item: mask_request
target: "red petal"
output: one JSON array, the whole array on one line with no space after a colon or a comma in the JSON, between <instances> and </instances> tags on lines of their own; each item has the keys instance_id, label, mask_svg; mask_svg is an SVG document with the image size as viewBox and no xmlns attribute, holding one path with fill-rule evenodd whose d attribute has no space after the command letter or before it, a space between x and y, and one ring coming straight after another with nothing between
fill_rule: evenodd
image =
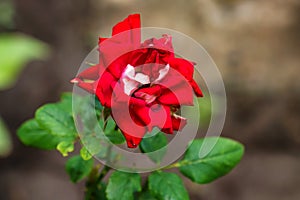
<instances>
[{"instance_id":1,"label":"red petal","mask_svg":"<svg viewBox=\"0 0 300 200\"><path fill-rule=\"evenodd\" d=\"M149 116L149 107L148 107L140 102L145 102L141 100L137 101L137 99L133 97L132 97L129 103L129 109L131 116L135 123L145 126L147 126L150 122L151 120Z\"/></svg>"},{"instance_id":2,"label":"red petal","mask_svg":"<svg viewBox=\"0 0 300 200\"><path fill-rule=\"evenodd\" d=\"M157 99L160 103L168 105L175 105L179 106L182 105L193 105L193 93L191 87L188 85L187 87L186 83L183 83L177 87L175 87L171 89L164 89L161 96Z\"/></svg>"},{"instance_id":3,"label":"red petal","mask_svg":"<svg viewBox=\"0 0 300 200\"><path fill-rule=\"evenodd\" d=\"M135 137L130 134L124 133L126 132L121 131L123 134L125 138L127 143L127 147L130 148L136 148L140 143L142 139L142 137Z\"/></svg>"},{"instance_id":4,"label":"red petal","mask_svg":"<svg viewBox=\"0 0 300 200\"><path fill-rule=\"evenodd\" d=\"M109 38L105 38L99 37L98 45L99 45L103 42Z\"/></svg>"},{"instance_id":5,"label":"red petal","mask_svg":"<svg viewBox=\"0 0 300 200\"><path fill-rule=\"evenodd\" d=\"M129 15L126 19L114 26L112 33L113 37L108 39L100 38L99 41L99 51L100 55L99 60L104 66L108 66L108 70L115 76L115 78L119 79L123 71L129 62L129 56L131 51L139 47L140 43L140 14L132 14L134 15Z\"/></svg>"},{"instance_id":6,"label":"red petal","mask_svg":"<svg viewBox=\"0 0 300 200\"><path fill-rule=\"evenodd\" d=\"M115 35L122 32L133 29L138 28L140 28L140 15L138 14L133 14L131 15L130 15L125 19L117 24L113 27L112 35Z\"/></svg>"},{"instance_id":7,"label":"red petal","mask_svg":"<svg viewBox=\"0 0 300 200\"><path fill-rule=\"evenodd\" d=\"M162 129L162 131L168 134L173 134L173 128L172 124L171 117L170 107L168 106L164 106L164 107L167 112L167 117L164 125Z\"/></svg>"},{"instance_id":8,"label":"red petal","mask_svg":"<svg viewBox=\"0 0 300 200\"><path fill-rule=\"evenodd\" d=\"M193 79L194 67L192 63L184 59L180 58L172 58L174 59L170 59L169 62L170 66L175 69L184 76L187 80L191 80Z\"/></svg>"},{"instance_id":9,"label":"red petal","mask_svg":"<svg viewBox=\"0 0 300 200\"><path fill-rule=\"evenodd\" d=\"M131 148L135 148L140 142L147 130L147 125L146 127L147 120L149 121L150 119L148 115L149 111L147 107L143 106L144 104L140 102L141 100L136 101L134 98L130 98L133 100L130 100L130 104L122 102L117 102L113 101L112 110L112 115L118 126L124 135L126 139L128 147ZM129 112L128 114L128 110L129 108Z\"/></svg>"},{"instance_id":10,"label":"red petal","mask_svg":"<svg viewBox=\"0 0 300 200\"><path fill-rule=\"evenodd\" d=\"M99 78L99 67L101 66L97 65L93 65L95 66L92 66L86 69L80 73L79 73L77 77L81 79L84 79L95 80Z\"/></svg>"},{"instance_id":11,"label":"red petal","mask_svg":"<svg viewBox=\"0 0 300 200\"><path fill-rule=\"evenodd\" d=\"M162 86L166 88L172 88L176 87L184 82L187 82L186 78L180 74L180 73L175 70L171 68L170 68L167 74L164 78L157 82L156 83L161 85Z\"/></svg>"},{"instance_id":12,"label":"red petal","mask_svg":"<svg viewBox=\"0 0 300 200\"><path fill-rule=\"evenodd\" d=\"M71 80L71 83L75 83L76 84L83 89L91 93L94 93L95 91L95 87L98 77L99 79L99 74L100 68L99 64L90 67L86 69L77 75L77 77Z\"/></svg>"},{"instance_id":13,"label":"red petal","mask_svg":"<svg viewBox=\"0 0 300 200\"><path fill-rule=\"evenodd\" d=\"M174 130L179 131L177 130L182 130L186 124L187 122L188 121L184 118L180 116L173 116L171 117L172 121L172 126Z\"/></svg>"},{"instance_id":14,"label":"red petal","mask_svg":"<svg viewBox=\"0 0 300 200\"><path fill-rule=\"evenodd\" d=\"M98 83L97 87L96 94L100 101L103 106L107 107L111 107L111 99L113 90L112 89L114 84L116 84L116 80L115 79L109 72L105 71L102 75Z\"/></svg>"},{"instance_id":15,"label":"red petal","mask_svg":"<svg viewBox=\"0 0 300 200\"><path fill-rule=\"evenodd\" d=\"M80 80L77 84L78 86L90 93L94 94L95 92L95 82L93 83L87 83L83 81Z\"/></svg>"},{"instance_id":16,"label":"red petal","mask_svg":"<svg viewBox=\"0 0 300 200\"><path fill-rule=\"evenodd\" d=\"M179 58L173 58L175 59L170 59L169 62L170 66L175 69L179 72L188 80L194 91L197 97L202 97L203 95L201 90L193 78L194 68L194 67L193 63L187 60Z\"/></svg>"},{"instance_id":17,"label":"red petal","mask_svg":"<svg viewBox=\"0 0 300 200\"><path fill-rule=\"evenodd\" d=\"M113 86L112 87L113 91L113 95L112 97L114 102L122 103L126 103L129 102L130 97L126 94L124 92L124 86L123 86L118 82Z\"/></svg>"},{"instance_id":18,"label":"red petal","mask_svg":"<svg viewBox=\"0 0 300 200\"><path fill-rule=\"evenodd\" d=\"M154 50L159 52L159 54L162 58L166 56L167 56L169 60L169 57L174 57L174 52L172 44L172 38L170 35L164 34L162 38L157 39L155 38L151 38L144 41L145 42L141 44L142 49L143 48L147 48L154 49ZM165 60L163 61L167 62L169 61Z\"/></svg>"},{"instance_id":19,"label":"red petal","mask_svg":"<svg viewBox=\"0 0 300 200\"><path fill-rule=\"evenodd\" d=\"M137 49L133 51L132 51L130 60L130 64L136 67L138 67L138 66L150 63L158 63L160 62L158 58L159 55L157 51L154 50L156 49L150 48L143 48L141 49Z\"/></svg>"},{"instance_id":20,"label":"red petal","mask_svg":"<svg viewBox=\"0 0 300 200\"><path fill-rule=\"evenodd\" d=\"M152 120L150 126L150 132L152 129L152 127L156 126L160 128L162 132L164 132L168 134L173 134L173 130L172 126L171 115L170 107L165 105L155 105L150 108L152 108L150 112L151 120Z\"/></svg>"},{"instance_id":21,"label":"red petal","mask_svg":"<svg viewBox=\"0 0 300 200\"><path fill-rule=\"evenodd\" d=\"M125 109L129 109L126 107L129 106L125 103L119 103L113 102L113 110L112 115L116 123L125 137L127 144L129 148L133 148L137 147L147 130L146 126L145 126L135 122L135 119L132 118L130 114L128 115L130 116L123 116L127 114L123 110Z\"/></svg>"},{"instance_id":22,"label":"red petal","mask_svg":"<svg viewBox=\"0 0 300 200\"><path fill-rule=\"evenodd\" d=\"M203 94L200 88L197 83L196 83L194 79L193 78L190 82L190 84L192 87L197 97L203 97Z\"/></svg>"},{"instance_id":23,"label":"red petal","mask_svg":"<svg viewBox=\"0 0 300 200\"><path fill-rule=\"evenodd\" d=\"M156 96L160 96L161 92L161 86L159 85L154 85L152 86L147 88L143 88L138 90L134 93L135 95L139 96L139 94L143 94L143 93Z\"/></svg>"},{"instance_id":24,"label":"red petal","mask_svg":"<svg viewBox=\"0 0 300 200\"><path fill-rule=\"evenodd\" d=\"M164 34L163 37L157 40L154 40L154 47L160 50L163 50L169 53L174 54L173 49L172 40L172 36L167 34Z\"/></svg>"},{"instance_id":25,"label":"red petal","mask_svg":"<svg viewBox=\"0 0 300 200\"><path fill-rule=\"evenodd\" d=\"M135 67L142 66L142 73L143 73L151 77L151 79L155 80L157 78L159 74L159 70L164 67L168 62L169 59L174 57L173 49L172 44L172 40L171 36L167 35L163 35L163 37L159 39L153 38L147 40L142 43L140 47L142 49L138 49L132 52L131 57L129 60L130 64Z\"/></svg>"},{"instance_id":26,"label":"red petal","mask_svg":"<svg viewBox=\"0 0 300 200\"><path fill-rule=\"evenodd\" d=\"M129 58L129 54L127 54L129 53L125 54L116 59L109 65L107 69L109 70L112 75L114 75L115 78L118 79L122 76L122 74L127 66Z\"/></svg>"}]
</instances>

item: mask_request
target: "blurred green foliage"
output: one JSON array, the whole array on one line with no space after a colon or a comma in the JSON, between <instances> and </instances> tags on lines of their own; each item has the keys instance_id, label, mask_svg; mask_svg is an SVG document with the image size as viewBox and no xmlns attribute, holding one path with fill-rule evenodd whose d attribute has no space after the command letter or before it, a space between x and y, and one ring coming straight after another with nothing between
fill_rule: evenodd
<instances>
[{"instance_id":1,"label":"blurred green foliage","mask_svg":"<svg viewBox=\"0 0 300 200\"><path fill-rule=\"evenodd\" d=\"M29 61L33 59L43 59L47 57L49 51L49 47L44 43L38 40L28 36L18 33L0 33L0 90L8 89L13 86L17 79L19 74ZM13 2L9 0L1 0L0 5L0 29L7 30L14 28L13 16L15 12ZM10 139L8 131L5 126L5 125L0 117L0 157L7 156L12 148L12 143Z\"/></svg>"},{"instance_id":2,"label":"blurred green foliage","mask_svg":"<svg viewBox=\"0 0 300 200\"><path fill-rule=\"evenodd\" d=\"M9 34L0 34L0 90L8 89L13 86L26 63L33 59L39 59L46 58L49 52L49 48L46 44L42 42L27 36L21 34L11 33ZM11 143L9 135L2 121L0 121L0 156L6 155L10 152L11 148Z\"/></svg>"},{"instance_id":3,"label":"blurred green foliage","mask_svg":"<svg viewBox=\"0 0 300 200\"><path fill-rule=\"evenodd\" d=\"M0 157L2 157L6 156L11 152L12 148L11 140L10 139L7 128L6 128L4 123L0 117Z\"/></svg>"},{"instance_id":4,"label":"blurred green foliage","mask_svg":"<svg viewBox=\"0 0 300 200\"><path fill-rule=\"evenodd\" d=\"M210 122L211 116L211 98L209 94L203 94L205 95L201 98L197 98L199 110L200 112L200 124L204 126L208 126Z\"/></svg>"},{"instance_id":5,"label":"blurred green foliage","mask_svg":"<svg viewBox=\"0 0 300 200\"><path fill-rule=\"evenodd\" d=\"M1 0L0 5L0 28L1 26L7 28L9 28L10 29L14 27L13 16L15 12L13 5L11 0Z\"/></svg>"},{"instance_id":6,"label":"blurred green foliage","mask_svg":"<svg viewBox=\"0 0 300 200\"><path fill-rule=\"evenodd\" d=\"M28 62L33 59L43 59L47 57L49 50L48 46L44 43L33 38L20 34L13 33L15 34L0 34L0 90L7 89L10 87L12 87L21 71L26 64Z\"/></svg>"}]
</instances>

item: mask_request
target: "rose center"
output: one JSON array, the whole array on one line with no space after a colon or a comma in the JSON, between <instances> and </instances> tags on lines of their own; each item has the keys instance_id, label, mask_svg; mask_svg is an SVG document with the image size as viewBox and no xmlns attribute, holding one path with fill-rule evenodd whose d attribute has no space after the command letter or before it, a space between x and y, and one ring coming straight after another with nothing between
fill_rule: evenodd
<instances>
[{"instance_id":1,"label":"rose center","mask_svg":"<svg viewBox=\"0 0 300 200\"><path fill-rule=\"evenodd\" d=\"M144 88L148 88L152 85L157 84L166 76L169 71L170 66L168 64L163 68L159 70L159 74L157 78L153 81L149 81L152 79L147 75L142 73L135 69L132 65L128 64L122 75L121 80L121 85L122 83L124 89L124 93L128 95L128 96L132 96L143 99L146 103L150 104L151 103L155 100L157 96L153 94L149 94L145 92L139 91L140 90Z\"/></svg>"}]
</instances>

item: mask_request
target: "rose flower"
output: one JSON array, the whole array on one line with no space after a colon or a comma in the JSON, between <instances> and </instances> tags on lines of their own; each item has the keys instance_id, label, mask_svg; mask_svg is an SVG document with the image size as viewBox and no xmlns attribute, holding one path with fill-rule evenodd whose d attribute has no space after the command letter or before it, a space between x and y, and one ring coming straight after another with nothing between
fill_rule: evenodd
<instances>
[{"instance_id":1,"label":"rose flower","mask_svg":"<svg viewBox=\"0 0 300 200\"><path fill-rule=\"evenodd\" d=\"M125 137L128 148L134 148L138 146L145 133L151 131L153 127L157 127L167 134L171 134L175 131L181 130L187 123L185 118L176 113L182 105L193 105L193 93L198 97L202 97L202 92L193 78L194 68L194 64L187 60L175 57L172 45L172 39L170 35L163 35L160 39L151 38L141 43L140 22L140 18L139 14L134 14L129 16L123 21L114 26L111 38L99 38L99 64L90 67L82 72L75 78L71 81L80 87L97 96L102 105L112 110L111 114L117 125Z\"/></svg>"}]
</instances>

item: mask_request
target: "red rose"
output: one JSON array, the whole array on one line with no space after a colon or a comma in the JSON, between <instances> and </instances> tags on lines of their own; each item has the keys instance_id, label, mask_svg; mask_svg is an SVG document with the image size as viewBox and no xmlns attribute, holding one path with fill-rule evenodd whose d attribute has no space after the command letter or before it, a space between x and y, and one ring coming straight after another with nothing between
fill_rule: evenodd
<instances>
[{"instance_id":1,"label":"red rose","mask_svg":"<svg viewBox=\"0 0 300 200\"><path fill-rule=\"evenodd\" d=\"M193 105L193 92L199 97L202 97L202 92L193 78L194 66L190 61L180 58L176 58L174 55L171 36L165 35L159 39L152 38L141 43L140 38L140 17L137 13L129 16L123 21L113 27L112 38L107 39L103 38L99 38L99 51L100 55L99 64L91 67L82 72L72 81L78 84L78 86L96 95L103 106L107 107L112 109L112 116L125 137L129 148L137 147L146 132L151 131L154 126L158 127L165 133L171 134L175 131L181 130L187 124L186 119L176 114L182 105ZM129 117L125 116L127 111Z\"/></svg>"}]
</instances>

